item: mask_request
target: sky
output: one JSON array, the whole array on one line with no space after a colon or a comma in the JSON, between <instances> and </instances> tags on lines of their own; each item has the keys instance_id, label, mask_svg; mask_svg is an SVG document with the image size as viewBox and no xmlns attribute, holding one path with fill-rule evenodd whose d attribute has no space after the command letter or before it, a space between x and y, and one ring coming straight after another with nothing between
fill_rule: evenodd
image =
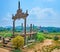
<instances>
[{"instance_id":1,"label":"sky","mask_svg":"<svg viewBox=\"0 0 60 52\"><path fill-rule=\"evenodd\" d=\"M20 5L22 6L20 6L23 12L25 13L27 9L28 11L29 16L27 18L27 26L31 25L29 24L35 24L33 25L39 26L52 27L60 27L60 0L0 0L0 26L4 27L7 26L12 26L13 21L12 23L13 19L12 21L12 14L14 14L15 15L17 11L18 7L18 1L20 1ZM22 22L23 24L24 20L22 19L19 20L16 20L16 26L20 26Z\"/></svg>"}]
</instances>

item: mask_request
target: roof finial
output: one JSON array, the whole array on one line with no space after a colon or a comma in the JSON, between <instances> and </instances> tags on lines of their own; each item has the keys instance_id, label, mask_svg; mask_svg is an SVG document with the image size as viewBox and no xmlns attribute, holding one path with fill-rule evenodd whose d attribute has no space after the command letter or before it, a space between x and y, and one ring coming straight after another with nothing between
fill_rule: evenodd
<instances>
[{"instance_id":1,"label":"roof finial","mask_svg":"<svg viewBox=\"0 0 60 52\"><path fill-rule=\"evenodd\" d=\"M20 9L20 1L18 1L18 9Z\"/></svg>"},{"instance_id":2,"label":"roof finial","mask_svg":"<svg viewBox=\"0 0 60 52\"><path fill-rule=\"evenodd\" d=\"M28 10L26 10L26 14L28 14Z\"/></svg>"}]
</instances>

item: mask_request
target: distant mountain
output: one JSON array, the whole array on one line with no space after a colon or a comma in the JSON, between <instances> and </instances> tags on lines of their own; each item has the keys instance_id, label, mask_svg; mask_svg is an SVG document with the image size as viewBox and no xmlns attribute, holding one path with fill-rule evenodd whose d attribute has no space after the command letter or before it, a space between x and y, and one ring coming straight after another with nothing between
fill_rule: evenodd
<instances>
[{"instance_id":1,"label":"distant mountain","mask_svg":"<svg viewBox=\"0 0 60 52\"><path fill-rule=\"evenodd\" d=\"M0 26L0 31L2 31L6 29L2 27L1 28Z\"/></svg>"},{"instance_id":2,"label":"distant mountain","mask_svg":"<svg viewBox=\"0 0 60 52\"><path fill-rule=\"evenodd\" d=\"M50 32L60 32L60 28L58 27L43 27L33 26L33 30L41 32L45 31ZM7 26L5 27L0 27L0 31L4 31L9 30L7 31L12 31L13 27L11 26ZM23 31L24 27L20 26L16 26L15 29L15 31ZM28 30L26 31L30 31L30 27L25 28Z\"/></svg>"},{"instance_id":3,"label":"distant mountain","mask_svg":"<svg viewBox=\"0 0 60 52\"><path fill-rule=\"evenodd\" d=\"M58 27L40 27L39 30L41 31L45 31L43 30L50 32L60 32L60 28Z\"/></svg>"},{"instance_id":4,"label":"distant mountain","mask_svg":"<svg viewBox=\"0 0 60 52\"><path fill-rule=\"evenodd\" d=\"M11 26L6 26L3 28L14 28Z\"/></svg>"}]
</instances>

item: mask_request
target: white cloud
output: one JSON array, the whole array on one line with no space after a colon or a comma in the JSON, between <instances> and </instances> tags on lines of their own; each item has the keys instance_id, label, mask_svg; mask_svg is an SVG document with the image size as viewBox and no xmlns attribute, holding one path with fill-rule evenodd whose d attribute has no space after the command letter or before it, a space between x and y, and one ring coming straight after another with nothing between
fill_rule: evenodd
<instances>
[{"instance_id":1,"label":"white cloud","mask_svg":"<svg viewBox=\"0 0 60 52\"><path fill-rule=\"evenodd\" d=\"M34 7L36 8L32 8L29 13L31 17L32 16L34 15L36 17L32 17L37 19L36 20L35 24L45 26L60 26L59 24L60 20L59 21L60 17L59 19L60 16L58 12L57 12L52 8L46 8ZM33 18L32 21L34 21Z\"/></svg>"},{"instance_id":2,"label":"white cloud","mask_svg":"<svg viewBox=\"0 0 60 52\"><path fill-rule=\"evenodd\" d=\"M12 18L12 14L8 13L7 13L5 17L2 19L5 21L10 21Z\"/></svg>"},{"instance_id":3,"label":"white cloud","mask_svg":"<svg viewBox=\"0 0 60 52\"><path fill-rule=\"evenodd\" d=\"M2 25L0 26L12 26L12 15L9 13L8 13L2 18L1 22L4 22L0 24Z\"/></svg>"},{"instance_id":4,"label":"white cloud","mask_svg":"<svg viewBox=\"0 0 60 52\"><path fill-rule=\"evenodd\" d=\"M39 19L45 18L50 16L51 17L52 17L57 15L55 11L51 8L44 8L44 9L37 7L33 8L32 8L29 13L31 14L29 15L34 15Z\"/></svg>"}]
</instances>

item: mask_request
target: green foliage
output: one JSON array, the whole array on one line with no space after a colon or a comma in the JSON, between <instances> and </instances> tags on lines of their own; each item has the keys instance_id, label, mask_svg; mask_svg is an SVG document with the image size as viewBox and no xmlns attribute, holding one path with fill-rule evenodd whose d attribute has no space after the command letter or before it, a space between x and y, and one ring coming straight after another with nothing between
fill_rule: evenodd
<instances>
[{"instance_id":1,"label":"green foliage","mask_svg":"<svg viewBox=\"0 0 60 52\"><path fill-rule=\"evenodd\" d=\"M5 32L0 32L0 36L5 37L3 38L10 37L12 36L12 33L7 31L3 31Z\"/></svg>"},{"instance_id":2,"label":"green foliage","mask_svg":"<svg viewBox=\"0 0 60 52\"><path fill-rule=\"evenodd\" d=\"M40 33L37 33L36 38L37 41L42 42L43 41L45 37Z\"/></svg>"},{"instance_id":3,"label":"green foliage","mask_svg":"<svg viewBox=\"0 0 60 52\"><path fill-rule=\"evenodd\" d=\"M11 34L6 34L8 33L4 34L4 37L11 37L13 35Z\"/></svg>"},{"instance_id":4,"label":"green foliage","mask_svg":"<svg viewBox=\"0 0 60 52\"><path fill-rule=\"evenodd\" d=\"M50 36L45 35L45 38L48 39L52 39L52 37Z\"/></svg>"},{"instance_id":5,"label":"green foliage","mask_svg":"<svg viewBox=\"0 0 60 52\"><path fill-rule=\"evenodd\" d=\"M19 49L19 48L23 47L24 43L24 38L21 36L16 36L16 37L12 39L12 43L15 48Z\"/></svg>"},{"instance_id":6,"label":"green foliage","mask_svg":"<svg viewBox=\"0 0 60 52\"><path fill-rule=\"evenodd\" d=\"M54 40L59 40L59 38L60 37L56 36L55 35Z\"/></svg>"},{"instance_id":7,"label":"green foliage","mask_svg":"<svg viewBox=\"0 0 60 52\"><path fill-rule=\"evenodd\" d=\"M3 44L0 44L0 48L2 45Z\"/></svg>"},{"instance_id":8,"label":"green foliage","mask_svg":"<svg viewBox=\"0 0 60 52\"><path fill-rule=\"evenodd\" d=\"M30 37L29 36L25 37L29 40L30 40Z\"/></svg>"},{"instance_id":9,"label":"green foliage","mask_svg":"<svg viewBox=\"0 0 60 52\"><path fill-rule=\"evenodd\" d=\"M60 49L60 46L55 46L55 48Z\"/></svg>"},{"instance_id":10,"label":"green foliage","mask_svg":"<svg viewBox=\"0 0 60 52\"><path fill-rule=\"evenodd\" d=\"M19 49L16 49L11 52L23 52Z\"/></svg>"}]
</instances>

